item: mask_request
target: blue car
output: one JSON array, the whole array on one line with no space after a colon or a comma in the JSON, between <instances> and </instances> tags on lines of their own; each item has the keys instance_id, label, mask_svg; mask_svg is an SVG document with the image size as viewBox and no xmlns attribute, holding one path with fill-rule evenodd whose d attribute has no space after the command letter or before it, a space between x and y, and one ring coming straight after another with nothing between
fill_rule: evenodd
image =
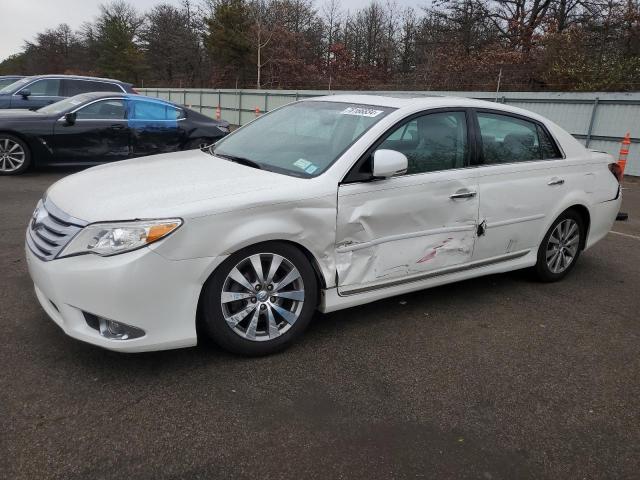
<instances>
[{"instance_id":1,"label":"blue car","mask_svg":"<svg viewBox=\"0 0 640 480\"><path fill-rule=\"evenodd\" d=\"M94 92L108 92L133 94L137 93L131 84L116 80L100 78L64 75L41 75L39 76L25 77L6 86L0 90L0 109L23 109L36 110L42 107L79 94Z\"/></svg>"},{"instance_id":2,"label":"blue car","mask_svg":"<svg viewBox=\"0 0 640 480\"><path fill-rule=\"evenodd\" d=\"M2 89L23 78L25 77L23 76L9 75L7 76L0 76L0 89Z\"/></svg>"}]
</instances>

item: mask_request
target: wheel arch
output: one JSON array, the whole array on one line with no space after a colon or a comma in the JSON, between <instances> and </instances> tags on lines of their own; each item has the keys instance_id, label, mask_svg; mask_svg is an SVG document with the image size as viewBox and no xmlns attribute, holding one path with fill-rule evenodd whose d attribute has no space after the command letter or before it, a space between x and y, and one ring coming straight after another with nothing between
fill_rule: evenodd
<instances>
[{"instance_id":1,"label":"wheel arch","mask_svg":"<svg viewBox=\"0 0 640 480\"><path fill-rule=\"evenodd\" d=\"M309 248L298 242L290 240L274 238L274 239L259 241L245 245L233 251L228 253L229 256L242 251L248 248L263 244L276 242L290 245L299 250L308 260L314 272L318 285L318 299L316 308L320 305L321 299L321 291L327 288L327 280L323 274L319 262ZM219 269L222 263L219 263L209 274L206 279L202 284L198 297L196 312L196 331L199 339L204 337L201 335L203 326L202 323L203 319L202 304L203 293L206 285Z\"/></svg>"},{"instance_id":2,"label":"wheel arch","mask_svg":"<svg viewBox=\"0 0 640 480\"><path fill-rule=\"evenodd\" d=\"M0 129L0 135L6 134L15 137L19 139L25 143L29 149L32 155L34 151L34 148L32 144L32 140L27 136L20 132L8 129ZM32 160L33 162L33 157Z\"/></svg>"},{"instance_id":3,"label":"wheel arch","mask_svg":"<svg viewBox=\"0 0 640 480\"><path fill-rule=\"evenodd\" d=\"M579 214L583 221L583 225L585 229L585 234L580 240L580 247L582 251L585 248L589 234L591 222L591 216L589 210L585 205L581 204L574 204L563 211L563 213L571 210L575 211Z\"/></svg>"},{"instance_id":4,"label":"wheel arch","mask_svg":"<svg viewBox=\"0 0 640 480\"><path fill-rule=\"evenodd\" d=\"M26 146L28 150L30 165L27 170L31 169L35 165L37 165L36 155L35 154L37 150L37 146L33 144L33 139L26 135L20 132L14 130L8 129L0 129L0 137L4 134L17 138L23 142Z\"/></svg>"},{"instance_id":5,"label":"wheel arch","mask_svg":"<svg viewBox=\"0 0 640 480\"><path fill-rule=\"evenodd\" d=\"M569 197L564 199L564 201L557 205L557 207L547 218L547 222L539 238L538 243L539 244L550 227L559 217L568 211L572 210L579 214L583 221L585 229L585 233L584 238L581 239L581 250L584 250L589 236L591 224L591 212L586 198L582 195L572 195Z\"/></svg>"}]
</instances>

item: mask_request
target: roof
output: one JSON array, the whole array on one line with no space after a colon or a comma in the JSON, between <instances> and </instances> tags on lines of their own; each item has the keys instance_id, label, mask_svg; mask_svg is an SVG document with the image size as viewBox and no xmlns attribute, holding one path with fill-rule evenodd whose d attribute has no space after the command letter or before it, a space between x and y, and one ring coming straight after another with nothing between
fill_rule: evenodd
<instances>
[{"instance_id":1,"label":"roof","mask_svg":"<svg viewBox=\"0 0 640 480\"><path fill-rule=\"evenodd\" d=\"M48 74L44 75L33 75L28 78L60 78L77 79L88 80L105 81L114 82L122 84L130 84L129 82L125 82L115 79L108 78L96 77L77 75L70 75L60 74L62 75L54 74Z\"/></svg>"},{"instance_id":2,"label":"roof","mask_svg":"<svg viewBox=\"0 0 640 480\"><path fill-rule=\"evenodd\" d=\"M167 104L181 108L185 108L184 106L180 105L168 100L160 98L128 93L122 92L89 92L85 93L76 95L78 96L88 97L93 99L108 98L128 98L136 100L145 100Z\"/></svg>"},{"instance_id":3,"label":"roof","mask_svg":"<svg viewBox=\"0 0 640 480\"><path fill-rule=\"evenodd\" d=\"M349 103L365 105L387 107L400 109L407 108L414 110L457 107L468 108L482 108L509 112L548 122L545 118L533 112L523 109L500 103L490 101L459 97L447 96L428 96L418 97L354 94L342 94L338 95L330 95L315 97L303 101L320 101Z\"/></svg>"}]
</instances>

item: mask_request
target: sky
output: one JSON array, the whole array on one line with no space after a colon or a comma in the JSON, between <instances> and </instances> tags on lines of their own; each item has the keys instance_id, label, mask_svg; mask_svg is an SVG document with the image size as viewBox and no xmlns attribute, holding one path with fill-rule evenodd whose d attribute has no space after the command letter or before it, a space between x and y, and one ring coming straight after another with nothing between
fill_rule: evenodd
<instances>
[{"instance_id":1,"label":"sky","mask_svg":"<svg viewBox=\"0 0 640 480\"><path fill-rule=\"evenodd\" d=\"M48 28L52 28L62 23L68 23L74 30L78 28L86 21L93 20L99 12L99 6L105 0L0 0L0 61L5 58L20 51L25 41L33 39L35 34ZM180 0L128 0L139 10L144 11L160 3L181 4ZM341 0L343 10L352 10L360 8L369 4L370 0ZM421 6L425 1L417 0L395 0L399 6ZM321 5L323 0L316 0L317 5Z\"/></svg>"}]
</instances>

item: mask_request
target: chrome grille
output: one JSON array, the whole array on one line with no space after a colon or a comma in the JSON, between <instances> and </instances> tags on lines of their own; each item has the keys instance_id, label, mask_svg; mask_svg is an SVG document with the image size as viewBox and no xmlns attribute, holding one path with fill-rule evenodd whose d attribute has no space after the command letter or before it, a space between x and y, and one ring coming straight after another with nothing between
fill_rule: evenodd
<instances>
[{"instance_id":1,"label":"chrome grille","mask_svg":"<svg viewBox=\"0 0 640 480\"><path fill-rule=\"evenodd\" d=\"M46 261L54 259L68 243L88 222L73 217L63 212L49 200L45 199L39 203L35 211L29 224L27 236L27 243L32 252L41 259Z\"/></svg>"}]
</instances>

